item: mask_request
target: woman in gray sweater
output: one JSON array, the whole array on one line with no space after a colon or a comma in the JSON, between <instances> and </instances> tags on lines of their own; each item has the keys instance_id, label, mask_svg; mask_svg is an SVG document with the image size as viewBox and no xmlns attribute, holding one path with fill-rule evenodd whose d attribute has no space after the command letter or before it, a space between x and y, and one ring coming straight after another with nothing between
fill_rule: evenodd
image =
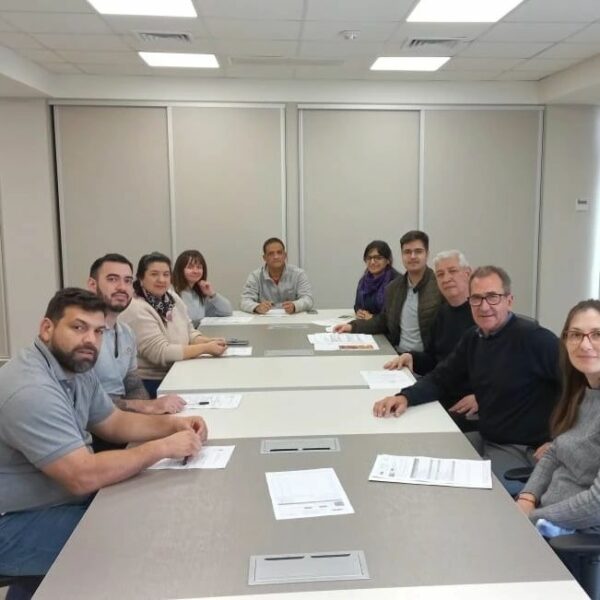
<instances>
[{"instance_id":1,"label":"woman in gray sweater","mask_svg":"<svg viewBox=\"0 0 600 600\"><path fill-rule=\"evenodd\" d=\"M203 256L198 250L186 250L180 254L175 263L173 273L173 285L175 290L186 304L189 316L193 324L197 329L203 317L223 317L232 315L232 306L229 300L216 292L213 285L207 279L207 265Z\"/></svg>"},{"instance_id":2,"label":"woman in gray sweater","mask_svg":"<svg viewBox=\"0 0 600 600\"><path fill-rule=\"evenodd\" d=\"M563 392L551 418L551 432L554 440L535 468L529 480L518 497L517 503L534 523L539 519L544 519L562 528L589 533L600 533L600 301L591 299L578 303L568 314L561 338L561 369L563 381Z\"/></svg>"}]
</instances>

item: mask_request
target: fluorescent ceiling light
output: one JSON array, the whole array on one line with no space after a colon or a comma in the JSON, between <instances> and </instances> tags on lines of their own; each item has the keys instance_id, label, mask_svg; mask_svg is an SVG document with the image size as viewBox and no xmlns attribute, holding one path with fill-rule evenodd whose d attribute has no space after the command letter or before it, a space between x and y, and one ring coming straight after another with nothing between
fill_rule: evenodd
<instances>
[{"instance_id":1,"label":"fluorescent ceiling light","mask_svg":"<svg viewBox=\"0 0 600 600\"><path fill-rule=\"evenodd\" d=\"M180 17L188 17L193 18L198 17L193 5L192 0L87 0L99 14L114 15L149 16Z\"/></svg>"},{"instance_id":2,"label":"fluorescent ceiling light","mask_svg":"<svg viewBox=\"0 0 600 600\"><path fill-rule=\"evenodd\" d=\"M410 22L497 22L524 0L421 0L406 20Z\"/></svg>"},{"instance_id":3,"label":"fluorescent ceiling light","mask_svg":"<svg viewBox=\"0 0 600 600\"><path fill-rule=\"evenodd\" d=\"M138 52L139 56L150 66L155 67L169 67L192 68L219 68L218 62L214 54L177 53L155 52Z\"/></svg>"},{"instance_id":4,"label":"fluorescent ceiling light","mask_svg":"<svg viewBox=\"0 0 600 600\"><path fill-rule=\"evenodd\" d=\"M451 58L449 57L378 57L369 69L374 70L407 71L436 71Z\"/></svg>"}]
</instances>

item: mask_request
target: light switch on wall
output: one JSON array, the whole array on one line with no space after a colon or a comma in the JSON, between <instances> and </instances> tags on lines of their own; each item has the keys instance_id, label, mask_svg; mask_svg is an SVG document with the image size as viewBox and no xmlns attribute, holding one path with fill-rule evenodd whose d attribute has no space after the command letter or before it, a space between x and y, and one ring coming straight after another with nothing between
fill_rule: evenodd
<instances>
[{"instance_id":1,"label":"light switch on wall","mask_svg":"<svg viewBox=\"0 0 600 600\"><path fill-rule=\"evenodd\" d=\"M575 210L578 211L588 211L589 209L589 205L591 204L591 200L587 198L577 198L576 201L575 206Z\"/></svg>"}]
</instances>

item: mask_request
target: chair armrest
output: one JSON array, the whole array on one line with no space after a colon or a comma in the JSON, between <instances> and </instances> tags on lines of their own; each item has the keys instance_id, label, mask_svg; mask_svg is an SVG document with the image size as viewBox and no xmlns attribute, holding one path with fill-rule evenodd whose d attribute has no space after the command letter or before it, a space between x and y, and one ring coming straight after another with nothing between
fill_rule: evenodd
<instances>
[{"instance_id":1,"label":"chair armrest","mask_svg":"<svg viewBox=\"0 0 600 600\"><path fill-rule=\"evenodd\" d=\"M600 554L600 535L594 534L585 534L578 533L562 536L558 536L547 540L550 545L554 550L562 552L570 552L590 554Z\"/></svg>"},{"instance_id":2,"label":"chair armrest","mask_svg":"<svg viewBox=\"0 0 600 600\"><path fill-rule=\"evenodd\" d=\"M510 469L504 473L504 478L509 481L514 481L527 482L533 470L533 467L519 467L517 468Z\"/></svg>"}]
</instances>

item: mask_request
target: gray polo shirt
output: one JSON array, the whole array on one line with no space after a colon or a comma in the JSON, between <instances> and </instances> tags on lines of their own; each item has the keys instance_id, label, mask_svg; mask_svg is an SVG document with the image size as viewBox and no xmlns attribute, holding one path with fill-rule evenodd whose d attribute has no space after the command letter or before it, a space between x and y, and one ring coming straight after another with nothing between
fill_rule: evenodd
<instances>
[{"instance_id":1,"label":"gray polo shirt","mask_svg":"<svg viewBox=\"0 0 600 600\"><path fill-rule=\"evenodd\" d=\"M410 278L407 277L408 286L406 298L402 308L400 323L400 340L398 346L398 350L400 353L413 351L422 352L424 347L419 326L418 312L419 294L415 290L415 286L410 282Z\"/></svg>"},{"instance_id":2,"label":"gray polo shirt","mask_svg":"<svg viewBox=\"0 0 600 600\"><path fill-rule=\"evenodd\" d=\"M77 449L87 446L91 453L91 438L87 428L106 419L114 409L111 399L102 388L93 369L83 374L66 373L45 345L39 339L0 369L0 513L57 505L81 500L42 472L41 468Z\"/></svg>"},{"instance_id":3,"label":"gray polo shirt","mask_svg":"<svg viewBox=\"0 0 600 600\"><path fill-rule=\"evenodd\" d=\"M128 374L137 370L137 349L134 335L129 325L117 322L114 328L106 329L103 335L102 347L94 369L105 391L112 396L124 397L126 392L124 384L124 380Z\"/></svg>"}]
</instances>

